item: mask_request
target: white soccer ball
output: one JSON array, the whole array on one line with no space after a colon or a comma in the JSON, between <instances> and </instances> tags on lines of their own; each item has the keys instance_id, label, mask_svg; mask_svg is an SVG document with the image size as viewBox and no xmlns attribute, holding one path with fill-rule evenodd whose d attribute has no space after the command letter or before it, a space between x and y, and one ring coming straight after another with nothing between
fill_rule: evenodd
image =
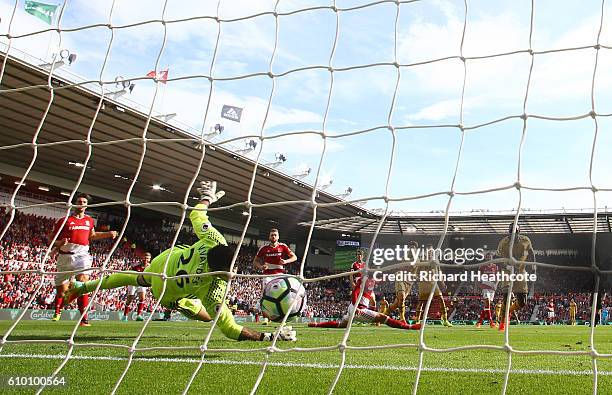
<instances>
[{"instance_id":1,"label":"white soccer ball","mask_svg":"<svg viewBox=\"0 0 612 395\"><path fill-rule=\"evenodd\" d=\"M285 314L290 310L288 319L300 315L306 307L307 298L305 289L298 279L291 277L279 277L271 280L265 286L260 304L262 312L269 319L276 322L281 322Z\"/></svg>"}]
</instances>

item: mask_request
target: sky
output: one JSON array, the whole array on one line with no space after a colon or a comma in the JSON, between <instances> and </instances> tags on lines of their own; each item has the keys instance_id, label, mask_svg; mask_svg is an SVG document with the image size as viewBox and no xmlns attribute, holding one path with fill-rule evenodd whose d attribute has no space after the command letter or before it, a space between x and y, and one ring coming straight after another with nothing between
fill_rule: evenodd
<instances>
[{"instance_id":1,"label":"sky","mask_svg":"<svg viewBox=\"0 0 612 395\"><path fill-rule=\"evenodd\" d=\"M63 31L33 34L50 26L25 12L20 0L9 32L13 35L12 46L44 60L62 47L78 54L77 62L63 69L89 80L113 81L118 75L127 80L141 77L158 65L158 70L169 68L169 79L202 76L160 84L154 102L155 82L148 80L139 81L127 99L159 113L178 113L174 121L191 126L196 133L222 122L226 130L214 142L250 135L276 136L297 131L325 132L325 142L320 134L299 134L267 139L260 146L262 163L272 162L276 153L283 153L288 159L278 170L294 175L311 166L313 171L305 181L313 185L320 162L319 185L334 181L327 191L338 195L351 186L351 199L386 196L397 200L451 189L461 141L461 130L456 127L409 128L416 126L455 125L475 126L508 116L522 114L531 58L525 53L466 61L466 87L461 114L461 95L465 71L459 58L399 68L392 66L354 67L395 61L403 65L460 55L465 10L463 0L425 0L401 5L395 39L396 4L384 3L338 13L339 29L332 64L334 77L327 69L297 70L309 66L329 66L336 33L336 14L330 9L310 10L277 17L257 14L275 10L282 14L314 6L330 6L330 1L221 1L219 11L221 22L216 60L212 66L213 86L210 109L205 112L210 90L209 76L219 25L215 20L196 16L216 16L216 1L178 0L157 0L117 0L111 14L111 0L67 0L59 26ZM521 150L522 120L512 119L466 131L454 186L456 192L478 191L512 185L517 181L518 158L521 151L521 185L537 188L565 188L590 186L589 173L595 126L593 118L559 121L529 118ZM596 51L592 48L535 55L525 113L549 117L574 117L591 111L591 87ZM531 0L468 0L468 15L462 54L467 58L529 49ZM532 42L533 51L592 46L597 42L602 1L539 0L535 2ZM522 190L523 209L578 209L594 207L591 191L550 192ZM612 188L612 117L599 117L592 176L593 185L601 189ZM519 205L517 189L454 197L450 211L511 210ZM596 113L612 115L612 49L600 49L594 92ZM448 195L391 202L388 209L415 212L446 210ZM5 42L15 1L0 0L0 41ZM612 42L612 7L608 1L600 43L612 47ZM223 104L244 108L241 123L220 119ZM273 82L268 75L239 78L255 73L268 73L273 54L272 71L276 76L269 115L265 117ZM597 192L598 207L612 206L612 192ZM339 9L369 3L365 1L336 1ZM383 200L370 200L364 206L370 209L384 207ZM375 127L381 128L352 136L346 134ZM245 143L241 138L231 144L241 149ZM395 128L395 146L388 126ZM278 42L274 53L276 21ZM60 0L47 0L54 4L65 4Z\"/></svg>"}]
</instances>

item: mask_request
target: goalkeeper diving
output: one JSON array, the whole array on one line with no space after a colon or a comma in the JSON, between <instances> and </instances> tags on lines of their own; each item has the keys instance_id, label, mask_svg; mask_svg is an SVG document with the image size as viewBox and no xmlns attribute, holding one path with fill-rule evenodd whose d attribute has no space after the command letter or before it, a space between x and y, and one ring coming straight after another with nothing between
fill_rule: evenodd
<instances>
[{"instance_id":1,"label":"goalkeeper diving","mask_svg":"<svg viewBox=\"0 0 612 395\"><path fill-rule=\"evenodd\" d=\"M166 308L177 310L188 318L205 322L212 321L220 308L217 326L226 337L236 340L272 341L273 333L263 333L246 328L236 323L224 299L229 277L230 266L234 255L234 248L228 246L222 234L212 226L206 212L209 206L224 196L225 191L217 191L216 181L201 181L198 191L201 200L192 210L189 217L199 241L190 246L178 245L163 252L152 260L151 264L141 274L115 273L98 280L73 283L63 297L66 305L77 297L94 291L99 283L101 289L111 289L130 285L135 286L150 287L153 295L157 299L161 298L161 305ZM162 292L164 282L160 276L147 275L147 273L162 273L167 260L165 274L169 277L217 272L222 273L199 277L183 277L167 280L165 292ZM281 340L296 341L296 332L287 326L283 326L278 336Z\"/></svg>"}]
</instances>

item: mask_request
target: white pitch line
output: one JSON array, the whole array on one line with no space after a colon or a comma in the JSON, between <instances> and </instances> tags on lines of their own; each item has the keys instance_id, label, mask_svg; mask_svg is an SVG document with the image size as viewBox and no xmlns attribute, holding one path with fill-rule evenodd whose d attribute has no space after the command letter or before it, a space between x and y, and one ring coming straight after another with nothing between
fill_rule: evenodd
<instances>
[{"instance_id":1,"label":"white pitch line","mask_svg":"<svg viewBox=\"0 0 612 395\"><path fill-rule=\"evenodd\" d=\"M512 369L511 374L538 375L593 375L593 371L589 370L547 370L525 369ZM504 369L457 368L441 367L424 367L422 371L432 372L471 373L506 373ZM343 367L347 369L368 370L416 371L419 367L413 366L383 365L355 365L347 364ZM269 366L323 369L338 369L340 365L334 364L308 363L276 362L268 362ZM193 358L158 358L136 357L132 360L136 362L191 363L198 363L202 360ZM18 358L41 359L63 359L66 355L22 354L0 354L0 358ZM255 361L219 360L205 360L203 364L218 365L252 365L261 366L261 362ZM125 357L97 356L71 356L70 360L127 361L129 359ZM602 371L598 371L599 376L612 376L612 371Z\"/></svg>"}]
</instances>

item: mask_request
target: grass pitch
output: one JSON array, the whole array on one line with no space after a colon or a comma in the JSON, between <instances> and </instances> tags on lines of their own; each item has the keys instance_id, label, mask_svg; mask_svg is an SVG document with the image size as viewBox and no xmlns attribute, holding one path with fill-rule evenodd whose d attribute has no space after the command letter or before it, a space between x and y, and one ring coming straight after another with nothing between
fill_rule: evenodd
<instances>
[{"instance_id":1,"label":"grass pitch","mask_svg":"<svg viewBox=\"0 0 612 395\"><path fill-rule=\"evenodd\" d=\"M163 350L138 351L119 389L120 394L149 393L181 394L201 357L199 350L186 349L201 345L210 325L202 323L151 322L137 347L169 347ZM420 394L458 394L501 393L509 354L498 350L473 349L453 352L425 352L418 390ZM400 394L411 393L415 380L420 351L409 346L375 350L347 350L345 368L335 390L336 394ZM536 353L528 355L513 354L508 394L590 394L593 390L593 364L590 355L545 355ZM266 353L252 351L270 343L230 341L215 329L203 365L188 393L249 394L260 371ZM269 354L269 363L257 394L325 394L338 371L341 355L337 348L331 351L309 352L282 352ZM73 356L58 376L67 377L67 387L47 387L46 392L54 393L85 394L109 393L127 365L128 349L85 346L75 348ZM3 381L0 393L35 393L37 388L10 389L5 383L8 376L48 376L58 367L67 351L67 345L40 342L35 344L6 343L0 354L0 375ZM515 350L590 351L590 327L551 326L511 326L510 343ZM504 345L503 333L488 328L427 326L424 339L427 346L439 349L471 345ZM94 322L91 328L78 328L75 343L100 343L130 346L142 327L142 322ZM370 346L416 344L419 333L415 331L403 331L384 327L354 326L348 344L352 346ZM67 339L74 324L70 322L24 321L12 333L8 340L32 340ZM292 344L281 342L278 346L283 349L294 347L307 348L338 345L343 335L344 330L308 328L303 325L294 325L298 332L298 342ZM612 358L598 358L598 389L601 394L612 394ZM595 328L595 346L598 352L612 355L612 326ZM238 353L214 351L223 347L251 351ZM4 334L11 323L0 321L0 328ZM256 329L269 331L274 327L252 324Z\"/></svg>"}]
</instances>

